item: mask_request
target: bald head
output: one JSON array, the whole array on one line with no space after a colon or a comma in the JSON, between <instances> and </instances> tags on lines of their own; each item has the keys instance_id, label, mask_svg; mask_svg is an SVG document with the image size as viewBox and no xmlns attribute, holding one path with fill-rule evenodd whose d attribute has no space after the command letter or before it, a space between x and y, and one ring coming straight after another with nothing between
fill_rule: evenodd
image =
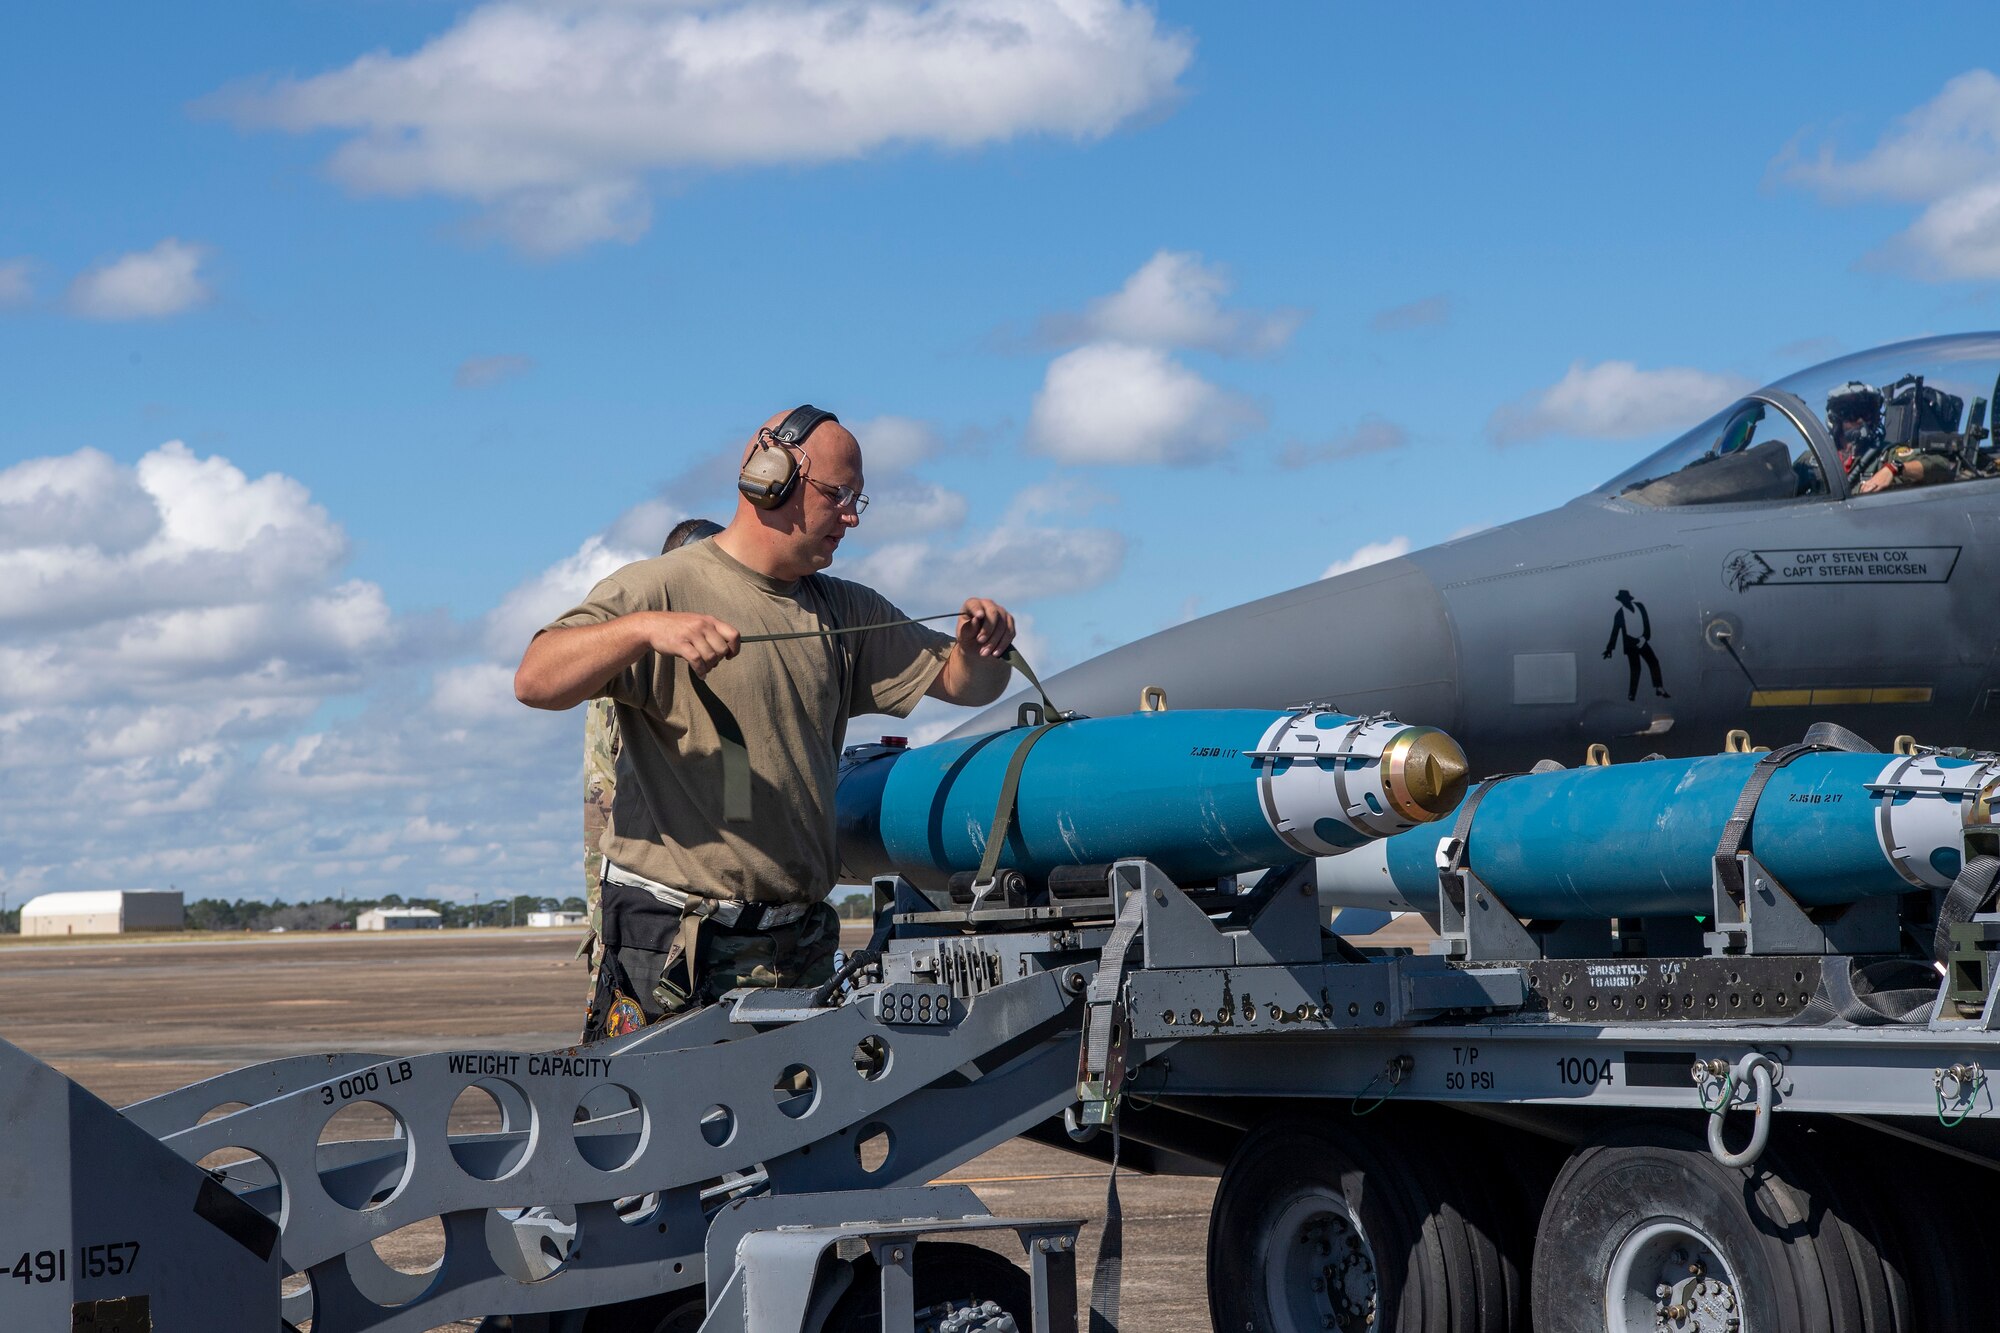
<instances>
[{"instance_id":1,"label":"bald head","mask_svg":"<svg viewBox=\"0 0 2000 1333\"><path fill-rule=\"evenodd\" d=\"M846 487L857 493L863 485L861 449L855 436L836 421L826 419L813 428L803 442L789 450L797 457L803 475L791 495L777 507L763 510L741 496L731 526L716 540L725 552L746 565L777 578L794 579L827 567L846 531L857 524L859 516L852 506L841 507L834 495ZM745 447L742 456L747 461L761 440L769 440L791 413L788 409L767 419Z\"/></svg>"},{"instance_id":2,"label":"bald head","mask_svg":"<svg viewBox=\"0 0 2000 1333\"><path fill-rule=\"evenodd\" d=\"M847 428L835 420L827 420L816 426L802 443L801 450L807 461L807 475L831 484L847 484L845 473L851 471L855 480L860 477L861 455L858 440ZM775 431L790 413L780 413L765 423L759 431ZM842 472L842 480L836 480L833 473L837 470Z\"/></svg>"}]
</instances>

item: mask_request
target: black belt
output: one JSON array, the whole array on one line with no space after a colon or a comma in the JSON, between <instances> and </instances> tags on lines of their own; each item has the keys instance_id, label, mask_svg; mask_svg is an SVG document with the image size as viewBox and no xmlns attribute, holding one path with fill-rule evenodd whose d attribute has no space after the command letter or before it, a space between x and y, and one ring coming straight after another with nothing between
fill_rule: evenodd
<instances>
[{"instance_id":1,"label":"black belt","mask_svg":"<svg viewBox=\"0 0 2000 1333\"><path fill-rule=\"evenodd\" d=\"M641 909L635 913L626 905L623 915L657 921L669 938L678 928L678 922L693 909L713 929L736 934L762 933L806 919L818 904L807 906L795 917L771 925L770 918L785 910L798 908L796 904L758 904L709 899L686 893L682 904L669 903L647 888L607 878L600 881L607 898L614 889ZM670 939L654 944L631 938L636 933L653 934L642 927L640 932L625 930L614 932L625 937L621 942L664 951ZM614 934L610 915L606 913L604 933L608 944Z\"/></svg>"}]
</instances>

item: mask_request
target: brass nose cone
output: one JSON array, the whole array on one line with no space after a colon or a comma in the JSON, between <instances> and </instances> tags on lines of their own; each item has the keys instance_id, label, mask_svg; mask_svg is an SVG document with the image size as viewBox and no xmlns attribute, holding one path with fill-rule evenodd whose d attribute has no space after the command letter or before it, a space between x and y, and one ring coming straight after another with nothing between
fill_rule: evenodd
<instances>
[{"instance_id":1,"label":"brass nose cone","mask_svg":"<svg viewBox=\"0 0 2000 1333\"><path fill-rule=\"evenodd\" d=\"M1392 803L1405 818L1427 823L1447 815L1457 806L1467 787L1469 768L1462 749L1448 734L1429 727L1413 727L1394 740L1385 756L1386 784Z\"/></svg>"}]
</instances>

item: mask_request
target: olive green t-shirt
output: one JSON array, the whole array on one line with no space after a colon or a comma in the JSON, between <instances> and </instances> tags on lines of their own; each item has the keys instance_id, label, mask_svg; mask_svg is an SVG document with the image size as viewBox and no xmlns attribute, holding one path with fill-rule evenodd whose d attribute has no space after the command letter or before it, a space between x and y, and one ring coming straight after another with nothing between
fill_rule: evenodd
<instances>
[{"instance_id":1,"label":"olive green t-shirt","mask_svg":"<svg viewBox=\"0 0 2000 1333\"><path fill-rule=\"evenodd\" d=\"M683 660L650 652L606 682L597 695L614 701L622 741L610 820L599 846L608 860L647 879L705 897L764 903L818 902L837 876L834 806L838 759L849 717L859 712L906 716L934 681L951 650L953 639L920 625L845 635L751 644L711 670L704 683L738 720L748 752L752 791L750 822L726 822L723 809L723 770L718 732ZM586 600L546 628L595 624L636 611L706 612L748 635L870 624L904 618L904 613L870 588L820 573L790 583L755 573L706 540L622 568L595 585Z\"/></svg>"}]
</instances>

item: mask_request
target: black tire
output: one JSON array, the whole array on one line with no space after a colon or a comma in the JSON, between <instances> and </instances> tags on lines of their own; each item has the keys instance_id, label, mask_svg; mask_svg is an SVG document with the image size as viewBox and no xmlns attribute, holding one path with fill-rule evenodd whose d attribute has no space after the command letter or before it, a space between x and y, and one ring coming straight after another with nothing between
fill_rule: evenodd
<instances>
[{"instance_id":1,"label":"black tire","mask_svg":"<svg viewBox=\"0 0 2000 1333\"><path fill-rule=\"evenodd\" d=\"M1023 1331L1032 1327L1032 1280L1027 1272L1001 1255L963 1242L919 1241L914 1259L914 1291L917 1333L933 1333L938 1323L956 1310L989 1301L1014 1318ZM872 1260L856 1262L853 1281L833 1307L822 1325L823 1333L881 1333L880 1276Z\"/></svg>"},{"instance_id":2,"label":"black tire","mask_svg":"<svg viewBox=\"0 0 2000 1333\"><path fill-rule=\"evenodd\" d=\"M1458 1117L1461 1151L1456 1168L1463 1178L1485 1183L1493 1212L1488 1233L1495 1244L1501 1262L1505 1297L1503 1328L1508 1333L1531 1333L1530 1293L1533 1251L1538 1223L1552 1184L1567 1155L1562 1147L1529 1131L1465 1115Z\"/></svg>"},{"instance_id":3,"label":"black tire","mask_svg":"<svg viewBox=\"0 0 2000 1333\"><path fill-rule=\"evenodd\" d=\"M1500 1270L1489 1244L1482 1258L1461 1212L1432 1206L1437 1180L1420 1146L1380 1125L1343 1121L1333 1133L1321 1119L1279 1117L1251 1131L1225 1169L1211 1215L1208 1248L1209 1298L1213 1327L1233 1333L1362 1333L1453 1333L1482 1327L1481 1273L1489 1286Z\"/></svg>"},{"instance_id":4,"label":"black tire","mask_svg":"<svg viewBox=\"0 0 2000 1333\"><path fill-rule=\"evenodd\" d=\"M1806 1189L1771 1172L1722 1167L1710 1156L1699 1124L1641 1120L1574 1154L1557 1178L1538 1229L1533 1273L1533 1314L1536 1333L1618 1333L1655 1327L1650 1315L1614 1309L1610 1288L1620 1257L1641 1256L1625 1286L1636 1307L1654 1299L1647 1286L1710 1247L1724 1272L1687 1270L1703 1282L1723 1281L1729 1308L1757 1333L1829 1333L1859 1327L1851 1281L1839 1288L1849 1264L1838 1231ZM1674 1238L1681 1227L1713 1244L1682 1244ZM1699 1298L1719 1305L1725 1296L1707 1292Z\"/></svg>"},{"instance_id":5,"label":"black tire","mask_svg":"<svg viewBox=\"0 0 2000 1333\"><path fill-rule=\"evenodd\" d=\"M1907 1333L1990 1327L1992 1305L1985 1288L1983 1267L1994 1250L1993 1228L1984 1221L1982 1210L1960 1206L1952 1201L1986 1195L1992 1177L1982 1168L1966 1164L1937 1151L1900 1142L1878 1133L1859 1134L1853 1159L1860 1184L1868 1188L1882 1228L1882 1252L1893 1290L1900 1287L1907 1303Z\"/></svg>"},{"instance_id":6,"label":"black tire","mask_svg":"<svg viewBox=\"0 0 2000 1333\"><path fill-rule=\"evenodd\" d=\"M1910 1319L1908 1286L1885 1254L1887 1232L1865 1173L1854 1169L1853 1137L1836 1126L1808 1122L1777 1133L1764 1161L1759 1163L1789 1180L1800 1181L1814 1198L1823 1202L1844 1244L1853 1294L1858 1333L1917 1333Z\"/></svg>"},{"instance_id":7,"label":"black tire","mask_svg":"<svg viewBox=\"0 0 2000 1333\"><path fill-rule=\"evenodd\" d=\"M1432 1225L1438 1226L1451 1295L1451 1327L1455 1333L1511 1333L1516 1285L1523 1273L1515 1270L1501 1243L1504 1227L1503 1182L1487 1157L1487 1140L1480 1124L1461 1113L1438 1106L1405 1107L1395 1126L1404 1147L1398 1167L1415 1175L1431 1205Z\"/></svg>"}]
</instances>

